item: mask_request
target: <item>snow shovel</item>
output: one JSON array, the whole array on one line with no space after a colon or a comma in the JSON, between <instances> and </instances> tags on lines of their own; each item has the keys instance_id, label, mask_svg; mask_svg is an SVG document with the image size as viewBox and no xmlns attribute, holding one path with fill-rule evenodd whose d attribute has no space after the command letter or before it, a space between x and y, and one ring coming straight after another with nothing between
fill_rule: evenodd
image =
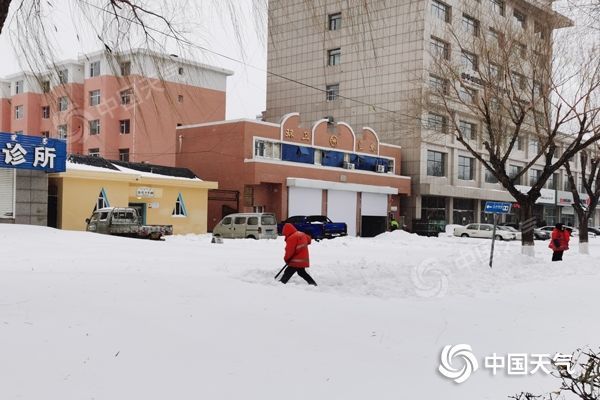
<instances>
[{"instance_id":1,"label":"snow shovel","mask_svg":"<svg viewBox=\"0 0 600 400\"><path fill-rule=\"evenodd\" d=\"M285 264L282 268L277 274L274 278L276 281L279 276L287 266L287 264Z\"/></svg>"}]
</instances>

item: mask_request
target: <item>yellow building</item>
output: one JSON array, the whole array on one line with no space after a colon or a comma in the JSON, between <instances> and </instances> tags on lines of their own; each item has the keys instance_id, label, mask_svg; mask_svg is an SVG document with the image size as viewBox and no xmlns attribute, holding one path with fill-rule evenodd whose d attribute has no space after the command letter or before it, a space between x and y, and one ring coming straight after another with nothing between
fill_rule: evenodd
<instances>
[{"instance_id":1,"label":"yellow building","mask_svg":"<svg viewBox=\"0 0 600 400\"><path fill-rule=\"evenodd\" d=\"M49 225L62 229L73 230L86 230L86 221L95 209L106 207L135 207L145 224L160 224L173 225L174 234L207 233L207 217L208 189L217 189L218 183L199 180L189 169L111 161L89 156L71 156L67 164L66 172L49 175Z\"/></svg>"}]
</instances>

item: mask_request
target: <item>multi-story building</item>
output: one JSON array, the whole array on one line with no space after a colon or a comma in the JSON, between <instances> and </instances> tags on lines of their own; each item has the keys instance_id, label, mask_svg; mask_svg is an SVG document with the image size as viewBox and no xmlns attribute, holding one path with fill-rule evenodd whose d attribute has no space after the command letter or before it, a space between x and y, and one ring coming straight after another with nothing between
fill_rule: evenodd
<instances>
[{"instance_id":1,"label":"multi-story building","mask_svg":"<svg viewBox=\"0 0 600 400\"><path fill-rule=\"evenodd\" d=\"M1 131L64 139L69 153L101 156L110 159L152 163L173 166L178 143L174 129L179 125L222 120L225 116L226 98L226 78L233 72L180 58L174 55L166 55L140 49L121 53L98 52L84 55L79 58L56 63L51 70L39 73L22 72L0 80L0 127Z\"/></svg>"},{"instance_id":2,"label":"multi-story building","mask_svg":"<svg viewBox=\"0 0 600 400\"><path fill-rule=\"evenodd\" d=\"M570 20L552 10L552 1L502 0L420 0L369 1L368 10L362 2L352 4L331 0L308 4L291 0L274 0L269 2L269 35L268 58L267 109L264 116L267 121L276 121L290 109L296 110L309 119L343 120L354 126L370 126L378 132L382 141L402 146L402 172L412 178L412 196L402 198L402 209L408 225L417 220L438 221L442 223L465 223L486 220L487 215L482 212L486 200L515 201L512 197L478 161L448 131L451 117L463 129L471 131L475 146L483 152L484 126L476 115L463 112L446 114L431 106L429 92L441 82L432 73L432 59L437 54L443 55L450 64L477 67L477 56L464 51L465 46L450 44L470 33L474 36L503 36L498 27L508 28L531 36L551 47L552 30L571 25ZM564 191L567 180L562 171L549 181L535 210L536 217L549 223L561 219L573 223L572 195ZM531 132L525 132L510 157L508 164L511 173L519 172L537 151L538 141ZM523 191L541 170L533 166L522 178ZM526 51L528 44L523 42L522 52Z\"/></svg>"}]
</instances>

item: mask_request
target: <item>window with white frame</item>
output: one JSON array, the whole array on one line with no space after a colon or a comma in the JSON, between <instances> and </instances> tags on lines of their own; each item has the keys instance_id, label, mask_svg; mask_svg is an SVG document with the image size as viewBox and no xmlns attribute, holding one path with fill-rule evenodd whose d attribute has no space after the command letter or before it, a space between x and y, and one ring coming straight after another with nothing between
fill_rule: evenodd
<instances>
[{"instance_id":1,"label":"window with white frame","mask_svg":"<svg viewBox=\"0 0 600 400\"><path fill-rule=\"evenodd\" d=\"M530 157L538 154L540 149L540 142L538 138L536 137L534 137L529 139L529 155Z\"/></svg>"},{"instance_id":2,"label":"window with white frame","mask_svg":"<svg viewBox=\"0 0 600 400\"><path fill-rule=\"evenodd\" d=\"M328 65L330 66L339 65L341 61L341 48L336 48L328 50Z\"/></svg>"},{"instance_id":3,"label":"window with white frame","mask_svg":"<svg viewBox=\"0 0 600 400\"><path fill-rule=\"evenodd\" d=\"M429 150L427 152L427 176L434 176L441 177L445 176L445 160L446 154L441 152Z\"/></svg>"},{"instance_id":4,"label":"window with white frame","mask_svg":"<svg viewBox=\"0 0 600 400\"><path fill-rule=\"evenodd\" d=\"M496 177L491 171L486 168L485 169L485 182L487 183L491 183L493 184L498 183L498 179Z\"/></svg>"},{"instance_id":5,"label":"window with white frame","mask_svg":"<svg viewBox=\"0 0 600 400\"><path fill-rule=\"evenodd\" d=\"M68 126L65 124L61 125L58 125L57 130L57 134L58 138L62 140L66 140L67 138L67 132Z\"/></svg>"},{"instance_id":6,"label":"window with white frame","mask_svg":"<svg viewBox=\"0 0 600 400\"><path fill-rule=\"evenodd\" d=\"M181 193L180 192L176 201L175 206L172 213L173 216L179 216L183 217L187 216L187 213L183 198Z\"/></svg>"},{"instance_id":7,"label":"window with white frame","mask_svg":"<svg viewBox=\"0 0 600 400\"><path fill-rule=\"evenodd\" d=\"M100 75L100 61L90 62L89 76L92 77L96 77Z\"/></svg>"},{"instance_id":8,"label":"window with white frame","mask_svg":"<svg viewBox=\"0 0 600 400\"><path fill-rule=\"evenodd\" d=\"M89 92L89 98L90 106L96 106L100 104L101 98L100 90L94 90Z\"/></svg>"},{"instance_id":9,"label":"window with white frame","mask_svg":"<svg viewBox=\"0 0 600 400\"><path fill-rule=\"evenodd\" d=\"M447 118L439 114L429 112L428 117L427 124L429 129L441 133L447 133Z\"/></svg>"},{"instance_id":10,"label":"window with white frame","mask_svg":"<svg viewBox=\"0 0 600 400\"><path fill-rule=\"evenodd\" d=\"M432 0L431 5L431 14L435 17L445 22L450 22L451 18L451 7L446 4L436 0Z\"/></svg>"},{"instance_id":11,"label":"window with white frame","mask_svg":"<svg viewBox=\"0 0 600 400\"><path fill-rule=\"evenodd\" d=\"M430 74L429 81L429 86L430 86L432 90L438 94L447 95L448 93L448 80L435 75Z\"/></svg>"},{"instance_id":12,"label":"window with white frame","mask_svg":"<svg viewBox=\"0 0 600 400\"><path fill-rule=\"evenodd\" d=\"M442 59L449 60L450 56L450 44L440 39L431 36L430 46L430 50L433 57L438 59Z\"/></svg>"},{"instance_id":13,"label":"window with white frame","mask_svg":"<svg viewBox=\"0 0 600 400\"><path fill-rule=\"evenodd\" d=\"M100 152L99 148L90 148L88 151L88 155L92 156L93 157L100 157Z\"/></svg>"},{"instance_id":14,"label":"window with white frame","mask_svg":"<svg viewBox=\"0 0 600 400\"><path fill-rule=\"evenodd\" d=\"M509 168L508 175L510 179L515 179L514 185L520 185L522 181L522 176L520 176L519 175L523 169L523 167L516 165L509 165ZM519 176L518 178L515 177Z\"/></svg>"},{"instance_id":15,"label":"window with white frame","mask_svg":"<svg viewBox=\"0 0 600 400\"><path fill-rule=\"evenodd\" d=\"M281 159L281 147L280 143L277 143L265 140L259 139L255 139L255 146L254 153L255 157L258 157L274 159Z\"/></svg>"},{"instance_id":16,"label":"window with white frame","mask_svg":"<svg viewBox=\"0 0 600 400\"><path fill-rule=\"evenodd\" d=\"M477 131L477 125L468 121L460 120L459 122L459 126L462 137L466 139L476 139Z\"/></svg>"},{"instance_id":17,"label":"window with white frame","mask_svg":"<svg viewBox=\"0 0 600 400\"><path fill-rule=\"evenodd\" d=\"M119 160L125 162L129 162L129 149L127 148L125 149L119 149Z\"/></svg>"},{"instance_id":18,"label":"window with white frame","mask_svg":"<svg viewBox=\"0 0 600 400\"><path fill-rule=\"evenodd\" d=\"M42 118L44 119L48 119L50 116L50 107L48 106L42 106L41 110L42 112Z\"/></svg>"},{"instance_id":19,"label":"window with white frame","mask_svg":"<svg viewBox=\"0 0 600 400\"><path fill-rule=\"evenodd\" d=\"M96 119L97 120L93 120L89 121L89 134L92 135L96 135L100 134L100 120Z\"/></svg>"},{"instance_id":20,"label":"window with white frame","mask_svg":"<svg viewBox=\"0 0 600 400\"><path fill-rule=\"evenodd\" d=\"M126 120L121 120L119 121L120 125L120 134L129 134L130 132L130 120L128 119L124 119Z\"/></svg>"},{"instance_id":21,"label":"window with white frame","mask_svg":"<svg viewBox=\"0 0 600 400\"><path fill-rule=\"evenodd\" d=\"M15 119L22 119L24 116L24 109L23 105L17 105L19 106L15 106Z\"/></svg>"},{"instance_id":22,"label":"window with white frame","mask_svg":"<svg viewBox=\"0 0 600 400\"><path fill-rule=\"evenodd\" d=\"M530 169L529 172L529 186L533 186L537 183L540 178L542 174L542 170L538 169Z\"/></svg>"},{"instance_id":23,"label":"window with white frame","mask_svg":"<svg viewBox=\"0 0 600 400\"><path fill-rule=\"evenodd\" d=\"M131 103L132 90L130 89L125 90L120 92L121 103L122 105L126 105Z\"/></svg>"},{"instance_id":24,"label":"window with white frame","mask_svg":"<svg viewBox=\"0 0 600 400\"><path fill-rule=\"evenodd\" d=\"M504 16L505 14L505 4L504 0L489 0L492 8L494 11L500 15Z\"/></svg>"},{"instance_id":25,"label":"window with white frame","mask_svg":"<svg viewBox=\"0 0 600 400\"><path fill-rule=\"evenodd\" d=\"M477 96L477 91L473 89L465 87L466 86L461 86L459 93L459 97L463 103L468 104L473 104L476 102Z\"/></svg>"},{"instance_id":26,"label":"window with white frame","mask_svg":"<svg viewBox=\"0 0 600 400\"><path fill-rule=\"evenodd\" d=\"M20 80L15 82L15 94L19 94L23 93L24 89L24 84L23 80Z\"/></svg>"},{"instance_id":27,"label":"window with white frame","mask_svg":"<svg viewBox=\"0 0 600 400\"><path fill-rule=\"evenodd\" d=\"M477 71L478 69L478 56L475 54L463 50L462 52L461 59L462 64L463 68L464 68L469 71Z\"/></svg>"},{"instance_id":28,"label":"window with white frame","mask_svg":"<svg viewBox=\"0 0 600 400\"><path fill-rule=\"evenodd\" d=\"M340 86L339 84L332 84L326 86L326 100L329 101L333 101L337 100L339 96Z\"/></svg>"},{"instance_id":29,"label":"window with white frame","mask_svg":"<svg viewBox=\"0 0 600 400\"><path fill-rule=\"evenodd\" d=\"M328 14L328 30L333 31L341 29L342 17L341 13L336 13L332 14Z\"/></svg>"},{"instance_id":30,"label":"window with white frame","mask_svg":"<svg viewBox=\"0 0 600 400\"><path fill-rule=\"evenodd\" d=\"M110 203L109 202L104 188L102 188L98 196L95 210L103 209L104 208L110 207ZM93 150L98 150L96 149L90 149L90 156L92 151Z\"/></svg>"},{"instance_id":31,"label":"window with white frame","mask_svg":"<svg viewBox=\"0 0 600 400\"><path fill-rule=\"evenodd\" d=\"M68 98L65 96L63 96L58 99L58 107L59 111L66 111L68 108Z\"/></svg>"}]
</instances>

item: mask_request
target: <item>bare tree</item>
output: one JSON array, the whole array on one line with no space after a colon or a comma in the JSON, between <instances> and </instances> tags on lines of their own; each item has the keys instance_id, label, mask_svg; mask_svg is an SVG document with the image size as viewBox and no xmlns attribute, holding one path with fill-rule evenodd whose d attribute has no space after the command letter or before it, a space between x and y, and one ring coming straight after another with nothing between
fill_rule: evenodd
<instances>
[{"instance_id":1,"label":"bare tree","mask_svg":"<svg viewBox=\"0 0 600 400\"><path fill-rule=\"evenodd\" d=\"M600 149L597 144L592 148L584 150L580 152L580 176L576 178L571 166L570 159L564 164L569 182L569 187L573 197L573 207L577 214L579 222L579 239L580 253L589 254L588 239L588 220L594 216L600 197ZM587 196L587 201L583 201L579 191L580 186ZM580 181L581 185L577 184Z\"/></svg>"},{"instance_id":2,"label":"bare tree","mask_svg":"<svg viewBox=\"0 0 600 400\"><path fill-rule=\"evenodd\" d=\"M432 73L434 77L428 98L430 109L437 109L447 115L450 134L515 198L520 207L521 222L532 220L534 206L546 184L564 164L578 153L600 140L599 107L597 92L600 85L600 65L596 49L582 54L574 65L553 57L552 27L569 26L569 21L557 15L548 19L548 25L528 25L517 18L497 18L493 15L480 15L464 20L462 30L453 30L448 42L432 38ZM526 230L522 225L523 253L532 254L533 232L529 223ZM460 116L467 116L478 121L482 128L478 135L460 125ZM523 156L527 147L527 162L519 169L512 165L516 154ZM461 63L453 62L453 58L460 58Z\"/></svg>"}]
</instances>

